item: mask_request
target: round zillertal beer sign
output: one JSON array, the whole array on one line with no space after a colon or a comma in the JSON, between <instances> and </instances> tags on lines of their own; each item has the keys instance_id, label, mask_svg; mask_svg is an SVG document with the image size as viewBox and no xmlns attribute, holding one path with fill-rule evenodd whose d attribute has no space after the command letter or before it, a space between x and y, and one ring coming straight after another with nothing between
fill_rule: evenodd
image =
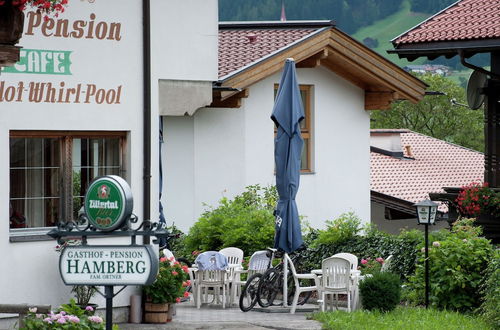
<instances>
[{"instance_id":1,"label":"round zillertal beer sign","mask_svg":"<svg viewBox=\"0 0 500 330\"><path fill-rule=\"evenodd\" d=\"M133 209L133 200L131 190L129 186L125 180L118 176L112 175L97 178L92 182L85 195L85 212L90 222L98 229L104 231L112 231L121 227L126 220L130 217Z\"/></svg>"}]
</instances>

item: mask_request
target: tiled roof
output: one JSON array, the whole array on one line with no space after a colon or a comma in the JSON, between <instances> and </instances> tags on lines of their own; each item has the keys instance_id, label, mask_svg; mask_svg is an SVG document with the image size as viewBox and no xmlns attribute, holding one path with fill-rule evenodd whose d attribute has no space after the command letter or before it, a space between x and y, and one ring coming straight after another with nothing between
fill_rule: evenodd
<instances>
[{"instance_id":1,"label":"tiled roof","mask_svg":"<svg viewBox=\"0 0 500 330\"><path fill-rule=\"evenodd\" d=\"M448 7L417 26L397 37L392 42L397 45L426 42L445 41L460 41L482 39L500 38L500 0L462 0Z\"/></svg>"},{"instance_id":2,"label":"tiled roof","mask_svg":"<svg viewBox=\"0 0 500 330\"><path fill-rule=\"evenodd\" d=\"M443 187L460 187L473 182L482 182L484 170L484 157L482 153L414 132L407 130L372 130L372 133L378 131L391 132L395 134L400 133L401 143L406 158L400 159L374 152L371 152L371 190L414 203L429 198L428 192L444 192ZM410 146L412 160L404 146ZM447 211L441 207L441 211Z\"/></svg>"},{"instance_id":3,"label":"tiled roof","mask_svg":"<svg viewBox=\"0 0 500 330\"><path fill-rule=\"evenodd\" d=\"M268 56L281 50L319 30L319 27L315 28L302 28L298 27L278 28L242 28L236 27L233 29L219 29L219 42L218 69L219 78L224 77Z\"/></svg>"}]
</instances>

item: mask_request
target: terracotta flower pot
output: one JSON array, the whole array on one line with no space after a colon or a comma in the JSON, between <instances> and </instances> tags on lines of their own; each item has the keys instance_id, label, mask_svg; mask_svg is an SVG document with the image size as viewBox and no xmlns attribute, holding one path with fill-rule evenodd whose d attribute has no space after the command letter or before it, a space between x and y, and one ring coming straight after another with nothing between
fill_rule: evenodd
<instances>
[{"instance_id":1,"label":"terracotta flower pot","mask_svg":"<svg viewBox=\"0 0 500 330\"><path fill-rule=\"evenodd\" d=\"M24 22L24 13L16 7L12 6L9 0L4 5L0 5L0 44L10 45L14 45L18 43L21 37L23 32Z\"/></svg>"}]
</instances>

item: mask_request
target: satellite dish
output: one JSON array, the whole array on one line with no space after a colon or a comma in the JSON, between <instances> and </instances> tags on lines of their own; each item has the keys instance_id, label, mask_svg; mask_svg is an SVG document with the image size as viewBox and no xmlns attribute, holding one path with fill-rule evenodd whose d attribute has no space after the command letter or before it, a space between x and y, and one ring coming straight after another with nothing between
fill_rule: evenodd
<instances>
[{"instance_id":1,"label":"satellite dish","mask_svg":"<svg viewBox=\"0 0 500 330\"><path fill-rule=\"evenodd\" d=\"M481 72L474 70L470 76L468 82L466 91L467 93L467 99L468 105L471 109L475 110L479 108L483 104L485 96L483 90L485 86L487 79L487 75Z\"/></svg>"}]
</instances>

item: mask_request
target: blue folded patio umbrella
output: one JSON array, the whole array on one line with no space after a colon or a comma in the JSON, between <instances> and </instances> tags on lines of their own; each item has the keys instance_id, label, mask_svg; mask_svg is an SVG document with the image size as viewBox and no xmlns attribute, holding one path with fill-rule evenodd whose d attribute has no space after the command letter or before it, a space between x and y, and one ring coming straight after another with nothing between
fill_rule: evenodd
<instances>
[{"instance_id":1,"label":"blue folded patio umbrella","mask_svg":"<svg viewBox=\"0 0 500 330\"><path fill-rule=\"evenodd\" d=\"M300 91L296 76L295 63L292 59L287 59L285 65L280 82L271 118L277 126L277 134L275 140L276 185L279 196L279 200L275 212L276 219L275 248L281 249L288 253L292 252L299 248L303 243L297 206L295 199L298 190L300 177L301 157L303 142L301 135L300 122L304 118L304 114Z\"/></svg>"}]
</instances>

